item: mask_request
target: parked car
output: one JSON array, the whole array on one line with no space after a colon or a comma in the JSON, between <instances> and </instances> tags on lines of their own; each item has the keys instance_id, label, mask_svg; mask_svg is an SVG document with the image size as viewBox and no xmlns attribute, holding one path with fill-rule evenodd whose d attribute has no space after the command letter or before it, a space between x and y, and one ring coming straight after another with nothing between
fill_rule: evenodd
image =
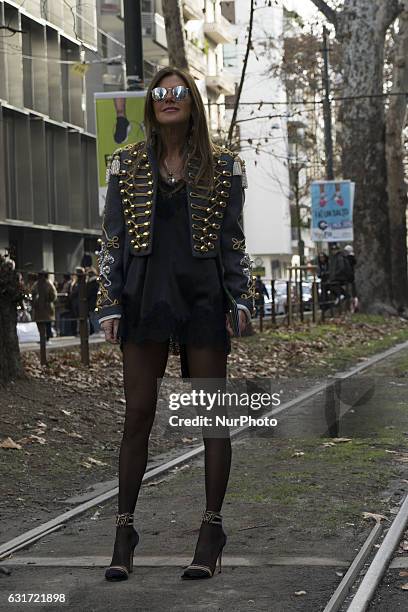
<instances>
[{"instance_id":1,"label":"parked car","mask_svg":"<svg viewBox=\"0 0 408 612\"><path fill-rule=\"evenodd\" d=\"M278 315L285 314L286 310L287 292L286 285L286 281L275 281L275 314ZM272 292L271 281L264 283L268 291L270 298L265 297L264 314L268 317L272 317Z\"/></svg>"}]
</instances>

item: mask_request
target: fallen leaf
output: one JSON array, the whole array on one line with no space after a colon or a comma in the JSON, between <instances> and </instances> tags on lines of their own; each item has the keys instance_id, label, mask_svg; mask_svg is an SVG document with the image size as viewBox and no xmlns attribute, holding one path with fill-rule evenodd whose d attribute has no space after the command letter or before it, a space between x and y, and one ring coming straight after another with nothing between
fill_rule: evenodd
<instances>
[{"instance_id":1,"label":"fallen leaf","mask_svg":"<svg viewBox=\"0 0 408 612\"><path fill-rule=\"evenodd\" d=\"M167 481L167 479L162 479L160 480L154 481L146 483L144 486L148 487L151 486L155 486Z\"/></svg>"},{"instance_id":2,"label":"fallen leaf","mask_svg":"<svg viewBox=\"0 0 408 612\"><path fill-rule=\"evenodd\" d=\"M70 432L72 433L68 433L68 436L72 438L78 438L83 439L83 436L82 435L75 432Z\"/></svg>"},{"instance_id":3,"label":"fallen leaf","mask_svg":"<svg viewBox=\"0 0 408 612\"><path fill-rule=\"evenodd\" d=\"M87 460L85 460L91 464L100 465L108 465L108 464L99 460L95 459L91 457L87 457Z\"/></svg>"},{"instance_id":4,"label":"fallen leaf","mask_svg":"<svg viewBox=\"0 0 408 612\"><path fill-rule=\"evenodd\" d=\"M406 583L400 586L402 587L399 587L403 590L408 590L408 583Z\"/></svg>"},{"instance_id":5,"label":"fallen leaf","mask_svg":"<svg viewBox=\"0 0 408 612\"><path fill-rule=\"evenodd\" d=\"M16 443L11 437L6 437L0 444L0 448L9 449L15 449L19 450L22 448L20 444Z\"/></svg>"},{"instance_id":6,"label":"fallen leaf","mask_svg":"<svg viewBox=\"0 0 408 612\"><path fill-rule=\"evenodd\" d=\"M63 409L61 409L61 412L67 416L70 416L71 414L71 412Z\"/></svg>"},{"instance_id":7,"label":"fallen leaf","mask_svg":"<svg viewBox=\"0 0 408 612\"><path fill-rule=\"evenodd\" d=\"M42 445L46 444L46 439L42 437L32 434L29 437L37 442Z\"/></svg>"},{"instance_id":8,"label":"fallen leaf","mask_svg":"<svg viewBox=\"0 0 408 612\"><path fill-rule=\"evenodd\" d=\"M290 456L293 457L300 457L304 455L305 455L305 453L301 451L296 451L295 453Z\"/></svg>"},{"instance_id":9,"label":"fallen leaf","mask_svg":"<svg viewBox=\"0 0 408 612\"><path fill-rule=\"evenodd\" d=\"M303 590L299 591L296 591L294 594L297 596L302 596L307 594L307 592Z\"/></svg>"},{"instance_id":10,"label":"fallen leaf","mask_svg":"<svg viewBox=\"0 0 408 612\"><path fill-rule=\"evenodd\" d=\"M382 519L386 520L390 520L388 519L384 515L373 513L367 512L363 512L363 519L374 519L377 523L381 522Z\"/></svg>"},{"instance_id":11,"label":"fallen leaf","mask_svg":"<svg viewBox=\"0 0 408 612\"><path fill-rule=\"evenodd\" d=\"M334 443L341 443L350 442L353 440L350 438L341 437L337 438L334 438L332 439Z\"/></svg>"}]
</instances>

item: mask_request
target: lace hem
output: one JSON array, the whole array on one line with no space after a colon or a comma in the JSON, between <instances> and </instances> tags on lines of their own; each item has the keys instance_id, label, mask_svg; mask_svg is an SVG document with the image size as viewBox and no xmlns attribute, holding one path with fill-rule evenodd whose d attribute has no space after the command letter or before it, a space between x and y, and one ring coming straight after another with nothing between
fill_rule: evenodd
<instances>
[{"instance_id":1,"label":"lace hem","mask_svg":"<svg viewBox=\"0 0 408 612\"><path fill-rule=\"evenodd\" d=\"M173 355L180 355L180 344L189 344L200 347L213 346L226 347L228 354L230 350L230 338L226 326L225 314L220 303L216 309L208 306L194 306L190 315L182 319L174 315L170 305L164 302L156 303L148 315L140 318L134 315L135 310L129 304L125 305L123 315L120 320L118 333L122 341L128 340L139 343L149 340L160 342L170 340L170 350Z\"/></svg>"}]
</instances>

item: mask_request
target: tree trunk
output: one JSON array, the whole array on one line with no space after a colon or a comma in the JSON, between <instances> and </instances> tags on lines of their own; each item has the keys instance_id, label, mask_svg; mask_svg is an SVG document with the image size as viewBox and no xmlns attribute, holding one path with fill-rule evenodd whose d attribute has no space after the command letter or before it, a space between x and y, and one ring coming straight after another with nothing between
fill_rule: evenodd
<instances>
[{"instance_id":1,"label":"tree trunk","mask_svg":"<svg viewBox=\"0 0 408 612\"><path fill-rule=\"evenodd\" d=\"M342 47L344 88L343 92L344 98L342 112L343 121L342 132L342 166L344 179L355 181L356 189L353 218L354 222L354 243L357 260L356 275L356 284L362 307L366 312L376 312L391 311L391 292L390 224L387 197L387 180L385 146L385 118L383 92L383 75L385 32L397 15L392 8L393 3L385 3L381 0L345 0L343 9L337 16L337 36Z\"/></svg>"},{"instance_id":2,"label":"tree trunk","mask_svg":"<svg viewBox=\"0 0 408 612\"><path fill-rule=\"evenodd\" d=\"M13 380L24 376L20 356L16 327L17 321L16 306L12 304L6 304L2 303L0 306L0 330L2 341L0 344L0 384L4 385Z\"/></svg>"},{"instance_id":3,"label":"tree trunk","mask_svg":"<svg viewBox=\"0 0 408 612\"><path fill-rule=\"evenodd\" d=\"M406 221L407 199L407 187L405 182L404 161L403 131L406 125L407 117L407 107L406 96L391 96L386 119L386 143L389 211L391 244L391 272L392 296L395 307L401 312L408 307L407 235ZM407 8L399 17L399 31L396 41L393 62L393 93L408 91L408 1Z\"/></svg>"},{"instance_id":4,"label":"tree trunk","mask_svg":"<svg viewBox=\"0 0 408 612\"><path fill-rule=\"evenodd\" d=\"M356 283L362 309L367 312L396 312L392 305L391 280L390 225L387 195L387 170L385 144L385 117L383 91L384 45L386 30L397 17L401 9L398 0L344 0L342 8L336 11L331 10L324 0L311 0L335 26L338 40L341 46L343 81L343 95L346 99L342 103L342 162L343 178L356 182L356 188L353 219L354 223L354 243L357 260L356 273Z\"/></svg>"},{"instance_id":5,"label":"tree trunk","mask_svg":"<svg viewBox=\"0 0 408 612\"><path fill-rule=\"evenodd\" d=\"M8 383L12 380L25 377L24 371L21 363L17 331L17 303L21 300L22 295L17 275L12 264L0 255L0 361L0 385L4 385Z\"/></svg>"},{"instance_id":6,"label":"tree trunk","mask_svg":"<svg viewBox=\"0 0 408 612\"><path fill-rule=\"evenodd\" d=\"M162 4L168 48L169 61L170 65L182 69L188 70L189 69L186 50L186 43L184 33L184 22L182 12L182 3L177 0L164 0Z\"/></svg>"}]
</instances>

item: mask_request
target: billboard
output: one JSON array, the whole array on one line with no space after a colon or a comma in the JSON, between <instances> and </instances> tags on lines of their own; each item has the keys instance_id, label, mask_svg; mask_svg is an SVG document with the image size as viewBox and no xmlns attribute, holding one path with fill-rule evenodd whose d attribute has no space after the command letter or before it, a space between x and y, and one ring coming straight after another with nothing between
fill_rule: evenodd
<instances>
[{"instance_id":1,"label":"billboard","mask_svg":"<svg viewBox=\"0 0 408 612\"><path fill-rule=\"evenodd\" d=\"M106 175L107 164L113 152L118 148L125 145L137 142L145 138L143 119L146 91L119 91L112 92L95 93L96 133L99 198L99 212L102 217L105 201L107 188Z\"/></svg>"},{"instance_id":2,"label":"billboard","mask_svg":"<svg viewBox=\"0 0 408 612\"><path fill-rule=\"evenodd\" d=\"M311 238L315 241L325 241L332 242L353 240L353 208L355 188L355 183L348 181L316 181L311 184L312 216Z\"/></svg>"}]
</instances>

